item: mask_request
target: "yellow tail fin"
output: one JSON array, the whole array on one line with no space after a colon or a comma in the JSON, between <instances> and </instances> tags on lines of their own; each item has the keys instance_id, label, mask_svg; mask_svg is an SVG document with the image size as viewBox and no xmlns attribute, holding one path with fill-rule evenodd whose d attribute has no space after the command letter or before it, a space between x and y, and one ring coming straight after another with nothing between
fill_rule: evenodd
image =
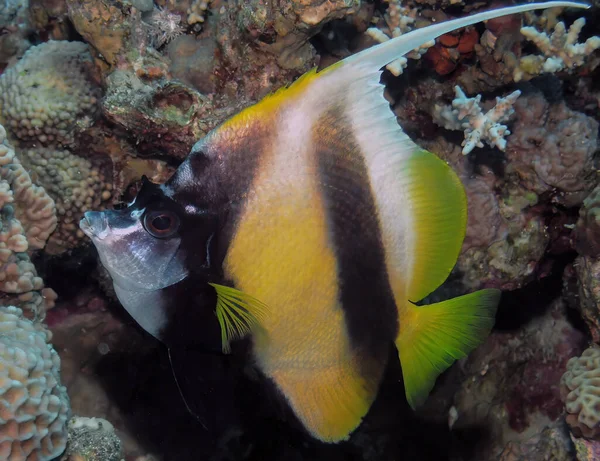
<instances>
[{"instance_id":1,"label":"yellow tail fin","mask_svg":"<svg viewBox=\"0 0 600 461\"><path fill-rule=\"evenodd\" d=\"M406 397L413 409L422 404L433 387L438 376L450 366L454 361L467 355L484 341L493 326L501 292L495 289L486 289L434 304L423 306L417 306L407 301L407 306L400 310L400 330L396 342L402 367Z\"/></svg>"}]
</instances>

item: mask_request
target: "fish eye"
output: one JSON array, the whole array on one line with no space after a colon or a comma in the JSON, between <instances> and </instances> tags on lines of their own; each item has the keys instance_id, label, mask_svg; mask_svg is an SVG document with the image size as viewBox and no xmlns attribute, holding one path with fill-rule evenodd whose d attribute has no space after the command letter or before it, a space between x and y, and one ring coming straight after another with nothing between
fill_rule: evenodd
<instances>
[{"instance_id":1,"label":"fish eye","mask_svg":"<svg viewBox=\"0 0 600 461\"><path fill-rule=\"evenodd\" d=\"M159 238L166 238L171 236L179 229L180 221L176 213L168 210L160 210L158 211L150 211L144 215L143 222L146 231L154 237Z\"/></svg>"}]
</instances>

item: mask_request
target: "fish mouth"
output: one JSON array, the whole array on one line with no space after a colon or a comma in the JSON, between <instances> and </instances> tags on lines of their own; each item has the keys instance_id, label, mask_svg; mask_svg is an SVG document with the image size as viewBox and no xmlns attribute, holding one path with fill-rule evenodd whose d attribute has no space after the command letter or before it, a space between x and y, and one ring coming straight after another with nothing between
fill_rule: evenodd
<instances>
[{"instance_id":1,"label":"fish mouth","mask_svg":"<svg viewBox=\"0 0 600 461\"><path fill-rule=\"evenodd\" d=\"M83 233L92 239L102 240L108 235L109 229L107 215L103 212L88 211L84 213L84 217L80 221L79 226Z\"/></svg>"}]
</instances>

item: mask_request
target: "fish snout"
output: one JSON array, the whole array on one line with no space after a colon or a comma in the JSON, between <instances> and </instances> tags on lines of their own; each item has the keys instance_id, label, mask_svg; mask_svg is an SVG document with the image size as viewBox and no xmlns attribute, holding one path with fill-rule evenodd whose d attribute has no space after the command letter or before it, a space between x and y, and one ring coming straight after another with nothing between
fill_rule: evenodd
<instances>
[{"instance_id":1,"label":"fish snout","mask_svg":"<svg viewBox=\"0 0 600 461\"><path fill-rule=\"evenodd\" d=\"M101 239L105 238L109 230L108 221L106 213L102 211L88 211L84 213L84 217L80 220L79 227L88 237L92 238Z\"/></svg>"}]
</instances>

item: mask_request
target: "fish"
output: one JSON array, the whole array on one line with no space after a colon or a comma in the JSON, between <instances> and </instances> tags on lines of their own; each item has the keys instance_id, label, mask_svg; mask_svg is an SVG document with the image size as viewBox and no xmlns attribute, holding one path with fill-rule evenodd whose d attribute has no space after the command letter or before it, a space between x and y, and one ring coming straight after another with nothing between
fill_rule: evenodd
<instances>
[{"instance_id":1,"label":"fish","mask_svg":"<svg viewBox=\"0 0 600 461\"><path fill-rule=\"evenodd\" d=\"M309 435L327 444L345 441L355 432L373 404L389 360L400 361L406 400L414 410L424 403L442 372L481 344L493 328L501 291L488 288L427 305L422 301L445 282L458 259L466 231L467 199L462 183L450 166L436 155L418 146L402 129L384 97L380 78L383 66L448 32L494 18L539 9L558 7L590 8L586 3L551 1L495 9L419 28L349 56L321 70L314 69L227 120L198 141L165 184L154 184L145 178L135 199L122 209L86 212L79 225L96 247L100 261L110 274L118 300L141 327L168 346L189 344L227 355L236 340L250 338L254 364L272 383Z\"/></svg>"}]
</instances>

